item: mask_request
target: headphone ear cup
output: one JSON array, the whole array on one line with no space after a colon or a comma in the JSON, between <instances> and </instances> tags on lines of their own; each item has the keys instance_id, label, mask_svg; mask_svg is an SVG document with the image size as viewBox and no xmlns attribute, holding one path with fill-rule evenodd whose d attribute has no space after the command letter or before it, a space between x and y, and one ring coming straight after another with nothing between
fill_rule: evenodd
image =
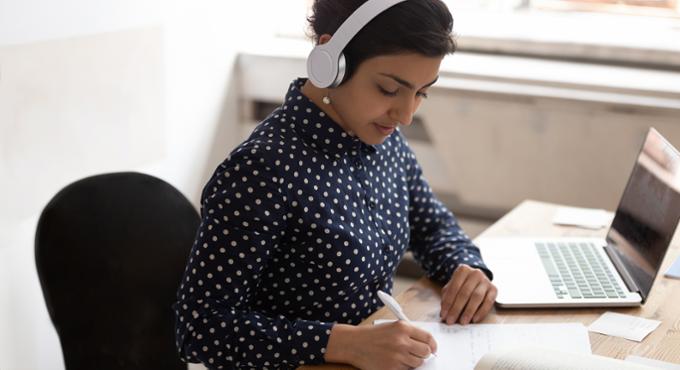
<instances>
[{"instance_id":1,"label":"headphone ear cup","mask_svg":"<svg viewBox=\"0 0 680 370\"><path fill-rule=\"evenodd\" d=\"M333 83L330 87L336 87L343 83L345 79L346 73L346 57L345 59L344 53L340 53L338 60L337 67L337 74L334 82Z\"/></svg>"},{"instance_id":2,"label":"headphone ear cup","mask_svg":"<svg viewBox=\"0 0 680 370\"><path fill-rule=\"evenodd\" d=\"M342 54L338 57L334 56L324 45L317 45L309 54L307 61L307 70L309 79L317 88L325 88L333 86L338 78L339 60L344 58Z\"/></svg>"}]
</instances>

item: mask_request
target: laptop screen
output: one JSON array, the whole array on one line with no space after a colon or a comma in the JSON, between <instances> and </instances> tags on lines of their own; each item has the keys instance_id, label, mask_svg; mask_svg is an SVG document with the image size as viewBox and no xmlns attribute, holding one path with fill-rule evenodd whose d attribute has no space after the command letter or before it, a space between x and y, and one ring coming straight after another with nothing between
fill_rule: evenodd
<instances>
[{"instance_id":1,"label":"laptop screen","mask_svg":"<svg viewBox=\"0 0 680 370\"><path fill-rule=\"evenodd\" d=\"M643 300L646 299L673 236L680 217L680 153L652 127L647 135L623 194L607 237L608 241L620 258L633 279L638 284Z\"/></svg>"}]
</instances>

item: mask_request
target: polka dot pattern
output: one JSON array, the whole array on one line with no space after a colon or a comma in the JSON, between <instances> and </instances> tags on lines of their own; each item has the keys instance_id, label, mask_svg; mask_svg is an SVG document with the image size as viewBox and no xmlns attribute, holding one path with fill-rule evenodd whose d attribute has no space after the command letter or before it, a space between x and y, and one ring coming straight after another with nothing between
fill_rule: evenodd
<instances>
[{"instance_id":1,"label":"polka dot pattern","mask_svg":"<svg viewBox=\"0 0 680 370\"><path fill-rule=\"evenodd\" d=\"M391 291L393 272L408 247L433 280L445 283L460 263L482 268L490 277L477 249L459 227L455 218L433 195L412 152L400 132L396 131L380 145L370 146L349 135L299 91L306 80L298 79L291 84L283 105L257 126L249 138L235 149L217 169L204 189L202 197L202 221L173 307L176 313L177 345L184 359L218 369L249 368L294 368L303 364L321 364L333 323L357 324L382 306L376 294L378 290Z\"/></svg>"}]
</instances>

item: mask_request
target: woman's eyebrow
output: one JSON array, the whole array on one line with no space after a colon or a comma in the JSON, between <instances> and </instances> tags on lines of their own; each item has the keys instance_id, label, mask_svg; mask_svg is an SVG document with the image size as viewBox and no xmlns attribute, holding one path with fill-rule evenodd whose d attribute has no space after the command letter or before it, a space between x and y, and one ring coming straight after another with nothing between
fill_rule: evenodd
<instances>
[{"instance_id":1,"label":"woman's eyebrow","mask_svg":"<svg viewBox=\"0 0 680 370\"><path fill-rule=\"evenodd\" d=\"M384 73L379 73L380 75L391 78L392 79L401 85L406 87L412 90L416 90L413 84L399 77L392 74ZM427 84L422 87L420 89L428 87L432 85L438 80L439 76L437 76L434 80Z\"/></svg>"}]
</instances>

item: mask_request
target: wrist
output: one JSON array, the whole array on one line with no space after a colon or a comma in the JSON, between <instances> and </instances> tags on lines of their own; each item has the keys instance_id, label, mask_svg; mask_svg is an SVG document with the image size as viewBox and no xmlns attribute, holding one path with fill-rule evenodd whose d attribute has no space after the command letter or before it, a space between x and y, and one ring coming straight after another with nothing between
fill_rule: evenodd
<instances>
[{"instance_id":1,"label":"wrist","mask_svg":"<svg viewBox=\"0 0 680 370\"><path fill-rule=\"evenodd\" d=\"M353 353L352 347L353 343L356 343L358 327L346 324L336 324L332 327L324 358L326 362L351 364L353 359L352 353Z\"/></svg>"}]
</instances>

